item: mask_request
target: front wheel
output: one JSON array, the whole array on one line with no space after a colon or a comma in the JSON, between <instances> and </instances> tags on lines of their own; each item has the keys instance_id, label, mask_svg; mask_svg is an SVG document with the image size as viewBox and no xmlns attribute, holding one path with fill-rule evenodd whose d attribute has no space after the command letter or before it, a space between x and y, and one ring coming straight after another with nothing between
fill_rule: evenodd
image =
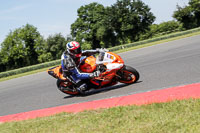
<instances>
[{"instance_id":1,"label":"front wheel","mask_svg":"<svg viewBox=\"0 0 200 133\"><path fill-rule=\"evenodd\" d=\"M119 82L123 83L130 84L134 83L138 81L140 76L138 71L134 68L129 66L124 66L124 68L120 71L120 75L121 79L120 77Z\"/></svg>"},{"instance_id":2,"label":"front wheel","mask_svg":"<svg viewBox=\"0 0 200 133\"><path fill-rule=\"evenodd\" d=\"M57 86L60 91L66 94L73 95L77 95L79 92L78 93L77 89L75 89L71 82L65 81L58 79L57 82Z\"/></svg>"}]
</instances>

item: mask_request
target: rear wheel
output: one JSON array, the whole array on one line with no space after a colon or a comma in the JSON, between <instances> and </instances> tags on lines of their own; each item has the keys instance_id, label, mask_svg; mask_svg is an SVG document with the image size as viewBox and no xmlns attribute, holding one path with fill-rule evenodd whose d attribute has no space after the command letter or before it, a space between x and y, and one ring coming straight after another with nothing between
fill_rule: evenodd
<instances>
[{"instance_id":1,"label":"rear wheel","mask_svg":"<svg viewBox=\"0 0 200 133\"><path fill-rule=\"evenodd\" d=\"M129 66L125 66L121 71L120 73L121 79L120 77L119 82L123 83L130 84L134 83L138 81L140 76L138 71L134 68Z\"/></svg>"},{"instance_id":2,"label":"rear wheel","mask_svg":"<svg viewBox=\"0 0 200 133\"><path fill-rule=\"evenodd\" d=\"M77 95L78 93L77 89L75 89L71 82L65 81L58 79L57 82L57 86L60 91L66 94L73 95Z\"/></svg>"}]
</instances>

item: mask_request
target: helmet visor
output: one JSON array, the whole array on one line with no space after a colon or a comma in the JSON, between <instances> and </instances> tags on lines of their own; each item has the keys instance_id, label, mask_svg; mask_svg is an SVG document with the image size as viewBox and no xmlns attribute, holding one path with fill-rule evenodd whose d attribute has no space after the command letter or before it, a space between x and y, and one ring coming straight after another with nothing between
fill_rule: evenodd
<instances>
[{"instance_id":1,"label":"helmet visor","mask_svg":"<svg viewBox=\"0 0 200 133\"><path fill-rule=\"evenodd\" d=\"M72 49L71 48L70 53L75 54L81 54L82 50L81 52L81 47L76 48L78 49Z\"/></svg>"}]
</instances>

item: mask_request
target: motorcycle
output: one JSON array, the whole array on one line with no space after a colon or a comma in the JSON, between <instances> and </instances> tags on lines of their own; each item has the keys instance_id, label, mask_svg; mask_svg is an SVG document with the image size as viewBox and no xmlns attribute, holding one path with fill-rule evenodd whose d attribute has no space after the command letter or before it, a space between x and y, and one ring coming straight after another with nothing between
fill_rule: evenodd
<instances>
[{"instance_id":1,"label":"motorcycle","mask_svg":"<svg viewBox=\"0 0 200 133\"><path fill-rule=\"evenodd\" d=\"M100 75L91 79L83 80L87 85L87 91L93 89L98 89L110 86L116 85L118 82L128 84L132 84L138 81L140 76L138 71L134 68L130 66L125 65L123 59L118 55L112 52L100 52L99 55L95 56L93 55L85 58L80 65L79 68L81 72L90 73L94 72L95 71L100 71ZM63 77L62 70L61 66L57 66L47 70L48 74L52 76L57 79L57 86L60 91L66 94L73 95L78 95L79 91L77 90L76 85L70 77L70 73L68 77Z\"/></svg>"}]
</instances>

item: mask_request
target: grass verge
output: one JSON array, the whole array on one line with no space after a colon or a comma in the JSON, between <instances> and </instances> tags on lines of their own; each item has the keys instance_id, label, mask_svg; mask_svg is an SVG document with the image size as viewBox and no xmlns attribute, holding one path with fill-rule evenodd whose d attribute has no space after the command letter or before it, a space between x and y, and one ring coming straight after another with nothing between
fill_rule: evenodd
<instances>
[{"instance_id":1,"label":"grass verge","mask_svg":"<svg viewBox=\"0 0 200 133\"><path fill-rule=\"evenodd\" d=\"M6 77L2 78L0 78L0 82L3 81L4 81L16 78L24 76L29 75L36 73L45 71L50 68L55 66L51 66L49 67L48 67L40 69L27 72L19 74Z\"/></svg>"},{"instance_id":2,"label":"grass verge","mask_svg":"<svg viewBox=\"0 0 200 133\"><path fill-rule=\"evenodd\" d=\"M120 53L132 50L146 47L155 45L163 43L172 41L181 39L197 35L200 35L200 32L196 32L188 34L175 37L171 38L158 41L153 42L140 45L132 47L119 50L115 51L115 53Z\"/></svg>"},{"instance_id":3,"label":"grass verge","mask_svg":"<svg viewBox=\"0 0 200 133\"><path fill-rule=\"evenodd\" d=\"M200 118L199 120L200 112L199 110L200 106L200 99L190 99L188 100L176 101L165 103L156 103L148 105L136 106L114 107L115 108L86 111L78 113L63 113L48 117L40 118L29 120L14 122L4 123L0 124L0 129L1 133L18 133L16 132L25 133L33 133L37 132L44 133L48 132L57 133L70 132L83 133L87 132L100 133L127 133L131 132L136 133L172 133L182 133L184 132L189 133L200 132Z\"/></svg>"},{"instance_id":4,"label":"grass verge","mask_svg":"<svg viewBox=\"0 0 200 133\"><path fill-rule=\"evenodd\" d=\"M115 53L120 53L132 50L141 48L151 46L158 44L161 44L162 43L171 41L180 39L193 36L195 35L199 35L200 33L200 32L195 32L193 33L188 34L184 35L183 35L176 37L171 38L158 41L152 42L153 43L148 43L132 47L128 48L120 49L122 50L115 51ZM46 68L44 68L40 69L27 72L24 73L11 76L0 78L0 82L3 81L9 80L11 79L20 77L32 74L39 72L41 72L47 70L49 68L50 68L52 67L48 67Z\"/></svg>"}]
</instances>

